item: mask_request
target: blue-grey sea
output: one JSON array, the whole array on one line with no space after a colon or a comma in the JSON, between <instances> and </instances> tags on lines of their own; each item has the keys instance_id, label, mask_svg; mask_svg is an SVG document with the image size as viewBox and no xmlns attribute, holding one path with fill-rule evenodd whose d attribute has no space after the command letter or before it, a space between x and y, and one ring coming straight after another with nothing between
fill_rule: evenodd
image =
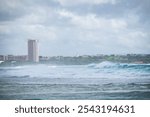
<instances>
[{"instance_id":1,"label":"blue-grey sea","mask_svg":"<svg viewBox=\"0 0 150 117\"><path fill-rule=\"evenodd\" d=\"M110 100L117 100L121 99L126 100L138 99L139 100L150 99L150 64L138 64L116 63L105 61L105 62L89 64L87 65L58 65L44 64L28 65L4 67L0 66L0 99L25 100L27 99L48 100L52 99L73 100L81 99L86 100L90 99L99 100L105 99Z\"/></svg>"}]
</instances>

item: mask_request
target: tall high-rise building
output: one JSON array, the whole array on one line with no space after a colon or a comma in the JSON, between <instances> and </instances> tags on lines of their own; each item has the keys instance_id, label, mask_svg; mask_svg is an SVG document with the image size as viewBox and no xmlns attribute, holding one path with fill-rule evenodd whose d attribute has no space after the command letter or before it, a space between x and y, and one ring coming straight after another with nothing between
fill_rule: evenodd
<instances>
[{"instance_id":1,"label":"tall high-rise building","mask_svg":"<svg viewBox=\"0 0 150 117\"><path fill-rule=\"evenodd\" d=\"M39 62L39 51L38 44L38 40L28 40L28 61L35 62Z\"/></svg>"}]
</instances>

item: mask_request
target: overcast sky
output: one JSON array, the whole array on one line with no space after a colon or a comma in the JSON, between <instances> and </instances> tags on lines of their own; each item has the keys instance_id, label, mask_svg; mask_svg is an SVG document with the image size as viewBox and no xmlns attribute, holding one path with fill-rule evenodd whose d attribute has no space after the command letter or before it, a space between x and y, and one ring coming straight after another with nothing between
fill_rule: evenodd
<instances>
[{"instance_id":1,"label":"overcast sky","mask_svg":"<svg viewBox=\"0 0 150 117\"><path fill-rule=\"evenodd\" d=\"M11 54L20 55L27 54L27 39L38 39L40 48L40 55L54 56L59 55L71 56L82 55L107 54L118 54L135 53L150 54L150 0L0 0L0 54Z\"/></svg>"}]
</instances>

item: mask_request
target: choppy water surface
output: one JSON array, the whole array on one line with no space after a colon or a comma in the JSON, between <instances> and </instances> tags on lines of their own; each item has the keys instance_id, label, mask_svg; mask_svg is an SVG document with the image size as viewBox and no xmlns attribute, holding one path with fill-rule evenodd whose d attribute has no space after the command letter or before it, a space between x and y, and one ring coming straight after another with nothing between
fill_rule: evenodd
<instances>
[{"instance_id":1,"label":"choppy water surface","mask_svg":"<svg viewBox=\"0 0 150 117\"><path fill-rule=\"evenodd\" d=\"M80 65L48 65L44 64L32 65L17 66L5 67L0 66L0 99L150 99L150 64L132 64L112 63L107 61L98 64Z\"/></svg>"}]
</instances>

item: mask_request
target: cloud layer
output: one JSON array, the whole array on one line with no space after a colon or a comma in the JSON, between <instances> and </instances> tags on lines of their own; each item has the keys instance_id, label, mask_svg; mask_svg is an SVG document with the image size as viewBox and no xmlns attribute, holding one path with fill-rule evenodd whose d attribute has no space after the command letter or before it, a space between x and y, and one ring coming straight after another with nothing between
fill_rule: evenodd
<instances>
[{"instance_id":1,"label":"cloud layer","mask_svg":"<svg viewBox=\"0 0 150 117\"><path fill-rule=\"evenodd\" d=\"M150 1L148 0L95 0L90 1L90 0L36 0L1 0L0 3L0 54L27 54L27 40L31 38L39 40L40 44L40 55L46 55L51 56L58 55L73 56L77 55L94 54L115 54L138 53L149 53L150 47L150 16L148 12L150 9Z\"/></svg>"}]
</instances>

